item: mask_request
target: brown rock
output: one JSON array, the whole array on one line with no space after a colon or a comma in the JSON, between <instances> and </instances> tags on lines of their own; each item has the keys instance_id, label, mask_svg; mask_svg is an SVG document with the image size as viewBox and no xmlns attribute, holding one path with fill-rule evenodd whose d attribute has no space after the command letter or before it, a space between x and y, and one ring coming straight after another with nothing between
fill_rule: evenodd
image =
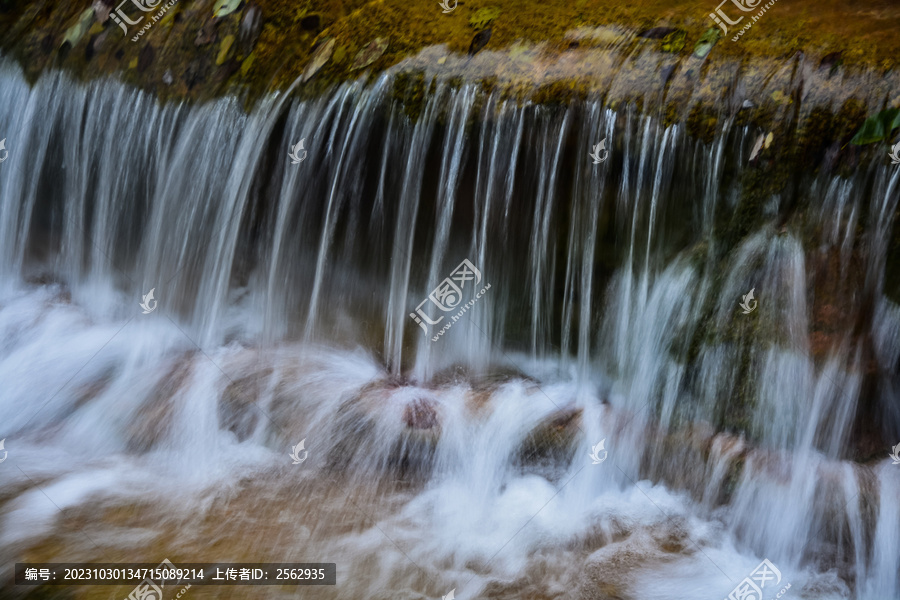
<instances>
[{"instance_id":1,"label":"brown rock","mask_svg":"<svg viewBox=\"0 0 900 600\"><path fill-rule=\"evenodd\" d=\"M437 412L434 407L432 401L425 399L416 399L405 407L403 415L404 422L408 428L415 429L432 429L438 426L439 422Z\"/></svg>"}]
</instances>

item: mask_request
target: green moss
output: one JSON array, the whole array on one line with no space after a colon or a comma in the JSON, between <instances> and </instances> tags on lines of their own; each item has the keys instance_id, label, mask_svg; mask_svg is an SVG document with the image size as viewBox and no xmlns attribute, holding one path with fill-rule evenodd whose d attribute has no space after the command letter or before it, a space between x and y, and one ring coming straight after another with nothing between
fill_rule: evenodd
<instances>
[{"instance_id":1,"label":"green moss","mask_svg":"<svg viewBox=\"0 0 900 600\"><path fill-rule=\"evenodd\" d=\"M706 143L711 143L715 136L718 119L718 115L713 107L700 104L696 104L689 113L686 125L688 134L702 140Z\"/></svg>"},{"instance_id":2,"label":"green moss","mask_svg":"<svg viewBox=\"0 0 900 600\"><path fill-rule=\"evenodd\" d=\"M401 72L393 79L392 93L392 97L395 103L399 103L404 113L409 117L412 122L416 122L425 106L426 96L425 73L422 71L414 71L412 72Z\"/></svg>"},{"instance_id":3,"label":"green moss","mask_svg":"<svg viewBox=\"0 0 900 600\"><path fill-rule=\"evenodd\" d=\"M532 100L536 103L540 104L555 105L565 105L577 102L583 102L588 98L590 87L589 82L584 80L572 79L561 80L539 86L532 96Z\"/></svg>"},{"instance_id":4,"label":"green moss","mask_svg":"<svg viewBox=\"0 0 900 600\"><path fill-rule=\"evenodd\" d=\"M652 0L634 5L608 0L522 2L510 0L490 0L489 6L476 2L445 15L435 3L410 3L403 0L254 0L262 19L262 30L253 48L239 48L233 59L220 60L221 44L228 34L240 39L239 27L251 4L221 0L235 9L211 23L215 3L210 0L201 3L179 2L136 44L110 21L91 24L92 36L82 36L68 56L56 56L67 30L77 21L85 6L12 4L13 9L0 15L0 44L18 58L32 81L49 64L59 64L85 77L121 72L149 45L155 57L147 70L126 72L124 80L167 96L203 101L237 89L254 99L274 89L284 89L298 80L311 59L316 41L326 35L336 39L336 56L296 92L303 97L319 95L345 79L359 77L350 60L375 38L390 38L390 45L374 65L384 70L433 46L445 45L451 53L465 54L472 40L472 28L492 28L490 49L507 52L517 61L538 60L527 55L527 49L541 43L541 62L551 66L575 45L591 47L593 42L573 42L569 32L599 30L615 33L616 45L626 52L639 44L626 32L666 25L676 29L657 45L662 51L683 54L688 40L711 43L719 29L692 16L696 7L688 0ZM837 0L822 0L815 14L792 19L792 6L778 5L782 19L771 18L737 43L720 40L703 61L685 62L675 72L701 73L710 78L692 95L687 81L666 97L681 102L682 119L687 117L687 101L715 102L729 82L730 63L744 62L752 72L755 59L790 57L799 46L811 55L841 54L832 69L847 70L863 66L891 73L900 54L900 39L889 34L894 19L873 30L870 17L846 18ZM510 98L544 98L553 103L580 97L605 77L606 70L561 73L551 68L522 74L516 81L506 81ZM623 102L643 101L648 78L636 72L634 98L615 98ZM203 26L215 29L215 43L198 47L193 42ZM775 99L773 115L783 115L793 101L785 90ZM85 47L96 35L108 34L103 44L86 58ZM160 91L158 85L165 71L171 71L176 82ZM506 76L519 68L501 60L495 73ZM822 91L823 96L839 93L840 77L835 77L834 89ZM676 122L674 111L665 108L667 123ZM760 78L769 79L772 64L764 66ZM866 35L867 44L852 44L853 37ZM708 130L711 122L692 124L698 131ZM252 53L256 57L250 63L241 60Z\"/></svg>"},{"instance_id":5,"label":"green moss","mask_svg":"<svg viewBox=\"0 0 900 600\"><path fill-rule=\"evenodd\" d=\"M661 51L669 53L679 53L684 47L686 42L687 32L683 30L676 30L664 37L661 46Z\"/></svg>"},{"instance_id":6,"label":"green moss","mask_svg":"<svg viewBox=\"0 0 900 600\"><path fill-rule=\"evenodd\" d=\"M495 6L485 7L478 10L470 16L469 21L470 26L477 30L481 30L486 28L494 21L498 18L501 13L501 9Z\"/></svg>"}]
</instances>

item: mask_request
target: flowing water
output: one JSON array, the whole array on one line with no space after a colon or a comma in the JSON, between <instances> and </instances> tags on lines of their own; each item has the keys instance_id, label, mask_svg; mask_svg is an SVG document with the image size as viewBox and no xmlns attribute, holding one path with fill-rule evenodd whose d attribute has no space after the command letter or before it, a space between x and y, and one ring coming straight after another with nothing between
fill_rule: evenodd
<instances>
[{"instance_id":1,"label":"flowing water","mask_svg":"<svg viewBox=\"0 0 900 600\"><path fill-rule=\"evenodd\" d=\"M3 581L16 560L135 562L289 561L336 562L338 586L300 589L301 598L438 598L455 588L456 598L722 599L766 557L783 575L766 600L790 582L789 598L900 599L900 469L886 457L900 430L900 308L881 293L900 172L879 161L839 175L824 166L796 174L792 195L769 194L748 210L740 183L758 172L747 162L758 131L723 114L710 143L626 105L612 110L596 99L557 108L510 101L475 86L437 80L420 107L399 101L392 72L369 83L347 83L315 102L275 94L248 113L233 99L197 106L166 104L117 82L76 83L63 74L46 74L31 88L13 66L0 70L0 124L10 156L0 167L0 429L10 457L0 465ZM455 322L428 300L423 311L441 322L424 332L410 315L465 259L479 272L474 290L487 288ZM235 597L297 597L289 588L228 588ZM595 165L587 153L605 137L609 159ZM309 458L295 466L287 454L302 438ZM744 315L737 305L752 288L759 307ZM302 139L308 155L293 165L287 149ZM152 288L158 306L146 315L139 303ZM214 588L193 587L194 598L215 597ZM28 590L5 588L9 597L26 597Z\"/></svg>"}]
</instances>

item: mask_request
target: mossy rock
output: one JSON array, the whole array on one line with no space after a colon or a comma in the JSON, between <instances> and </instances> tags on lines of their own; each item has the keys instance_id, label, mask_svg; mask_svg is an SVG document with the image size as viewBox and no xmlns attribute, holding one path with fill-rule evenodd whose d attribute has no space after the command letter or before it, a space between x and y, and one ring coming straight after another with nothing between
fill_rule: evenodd
<instances>
[{"instance_id":1,"label":"mossy rock","mask_svg":"<svg viewBox=\"0 0 900 600\"><path fill-rule=\"evenodd\" d=\"M485 7L480 9L470 16L469 21L470 26L477 30L481 30L486 28L494 21L498 18L501 13L501 9L497 7Z\"/></svg>"}]
</instances>

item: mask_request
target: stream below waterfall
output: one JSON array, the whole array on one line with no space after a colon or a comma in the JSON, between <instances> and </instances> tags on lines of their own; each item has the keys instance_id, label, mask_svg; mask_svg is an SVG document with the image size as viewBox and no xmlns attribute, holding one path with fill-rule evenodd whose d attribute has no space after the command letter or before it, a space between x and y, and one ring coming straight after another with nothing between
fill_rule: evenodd
<instances>
[{"instance_id":1,"label":"stream below waterfall","mask_svg":"<svg viewBox=\"0 0 900 600\"><path fill-rule=\"evenodd\" d=\"M272 94L247 113L236 98L199 105L168 103L116 81L79 82L54 72L29 85L17 68L1 63L0 134L10 155L0 166L0 434L9 457L0 464L0 598L126 598L132 586L23 587L10 584L15 562L334 562L336 586L192 587L185 598L421 599L455 594L456 599L722 600L767 560L779 573L758 598L888 600L900 598L900 469L887 455L900 438L900 307L882 294L892 219L900 192L900 167L863 163L850 175L823 167L796 174L793 196L772 194L749 208L740 183L766 167L747 163L760 131L724 115L710 143L628 105L610 109L599 98L561 108L518 103L475 86L436 80L416 115L395 100L392 71L371 82L346 83L316 101ZM602 138L609 155L597 164L588 154ZM301 139L306 156L297 163L288 153ZM753 289L753 311L738 307Z\"/></svg>"}]
</instances>

